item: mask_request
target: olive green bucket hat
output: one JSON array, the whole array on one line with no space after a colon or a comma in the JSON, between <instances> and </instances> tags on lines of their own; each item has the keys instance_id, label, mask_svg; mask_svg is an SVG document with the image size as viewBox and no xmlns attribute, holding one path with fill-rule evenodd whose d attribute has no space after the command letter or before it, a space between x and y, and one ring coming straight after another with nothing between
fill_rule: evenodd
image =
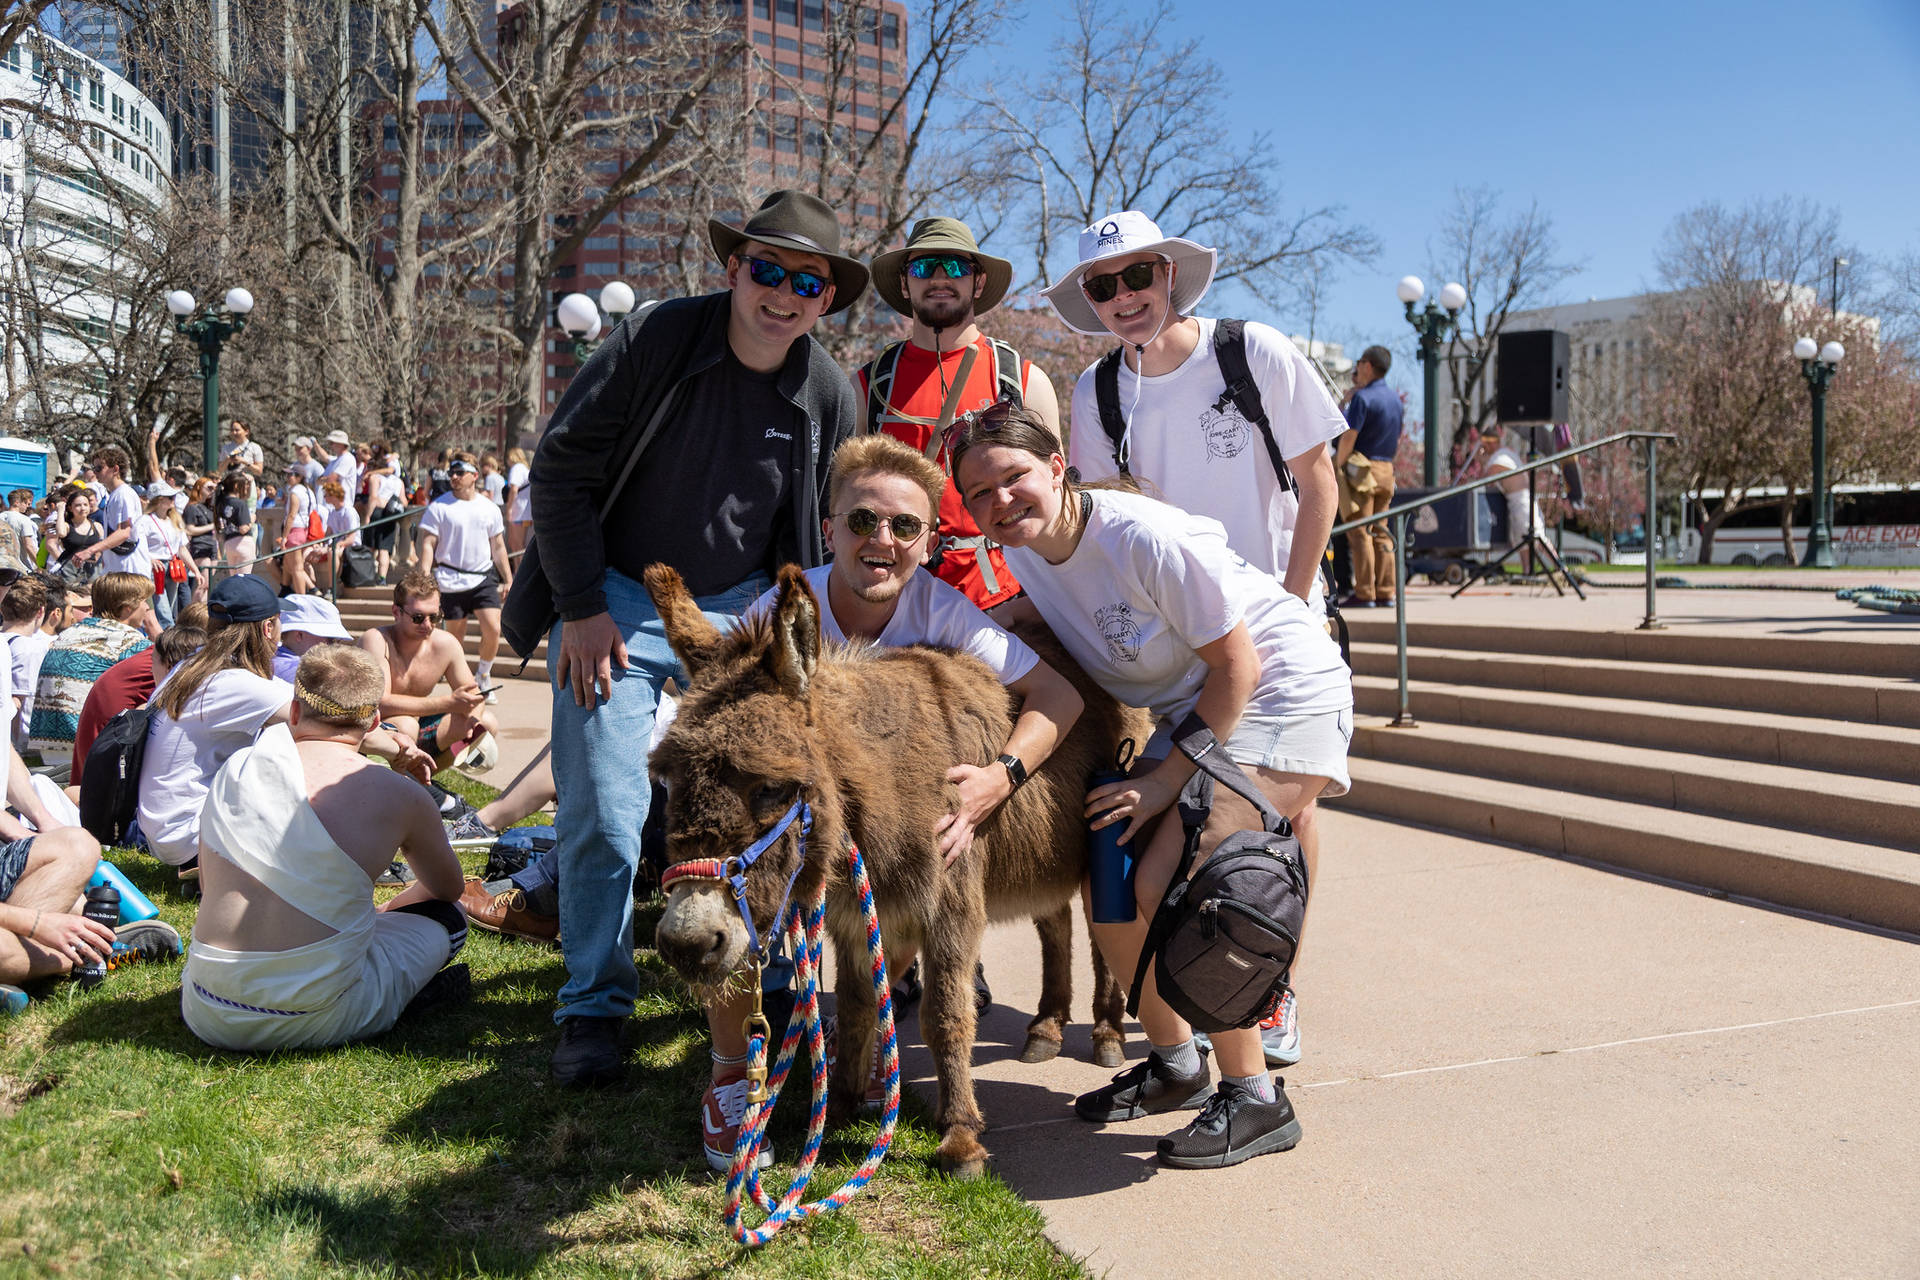
<instances>
[{"instance_id":1,"label":"olive green bucket hat","mask_svg":"<svg viewBox=\"0 0 1920 1280\"><path fill-rule=\"evenodd\" d=\"M1012 264L1007 260L984 254L969 227L958 219L936 217L919 220L912 228L905 247L880 254L870 262L873 288L891 308L901 315L912 316L912 307L903 289L902 272L910 258L934 254L950 253L971 258L985 281L984 289L974 304L974 315L984 315L1002 301L1012 281Z\"/></svg>"}]
</instances>

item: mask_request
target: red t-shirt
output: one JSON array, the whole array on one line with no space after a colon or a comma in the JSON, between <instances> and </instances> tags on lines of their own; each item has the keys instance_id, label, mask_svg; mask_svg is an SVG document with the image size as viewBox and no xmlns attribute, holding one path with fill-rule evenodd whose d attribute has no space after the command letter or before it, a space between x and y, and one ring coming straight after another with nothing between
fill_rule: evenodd
<instances>
[{"instance_id":1,"label":"red t-shirt","mask_svg":"<svg viewBox=\"0 0 1920 1280\"><path fill-rule=\"evenodd\" d=\"M949 390L966 351L965 347L941 353L936 366L935 353L910 342L904 344L888 395L888 413L874 427L924 453L943 406L942 372ZM944 551L935 573L984 610L1014 597L1021 590L997 545L987 552L995 580L990 590L972 547L949 547ZM982 335L975 344L978 353L955 414L981 410L995 403L999 396L991 340ZM978 538L981 532L967 512L952 481L944 444L935 459L950 474L939 508L939 533L942 537ZM868 393L868 368L860 370L857 383L863 396ZM1024 391L1031 362L1022 361L1020 384Z\"/></svg>"},{"instance_id":2,"label":"red t-shirt","mask_svg":"<svg viewBox=\"0 0 1920 1280\"><path fill-rule=\"evenodd\" d=\"M94 682L83 705L75 734L73 763L70 784L81 784L87 752L100 731L118 712L138 706L150 699L156 687L151 649L143 650L113 665Z\"/></svg>"}]
</instances>

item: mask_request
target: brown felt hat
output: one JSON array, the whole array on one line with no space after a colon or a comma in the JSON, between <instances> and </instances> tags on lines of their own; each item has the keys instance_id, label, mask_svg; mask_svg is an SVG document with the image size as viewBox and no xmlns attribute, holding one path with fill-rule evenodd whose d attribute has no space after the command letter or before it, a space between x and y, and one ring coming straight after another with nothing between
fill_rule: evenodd
<instances>
[{"instance_id":1,"label":"brown felt hat","mask_svg":"<svg viewBox=\"0 0 1920 1280\"><path fill-rule=\"evenodd\" d=\"M823 256L828 260L835 290L834 300L823 314L834 314L852 305L862 295L868 282L868 269L864 264L840 253L841 236L837 218L831 207L814 195L792 190L778 190L769 195L740 229L732 227L716 218L709 219L710 244L723 264L747 241Z\"/></svg>"},{"instance_id":2,"label":"brown felt hat","mask_svg":"<svg viewBox=\"0 0 1920 1280\"><path fill-rule=\"evenodd\" d=\"M913 257L947 253L971 258L985 281L982 293L974 302L974 316L979 316L991 311L1004 297L1012 280L1012 264L1007 260L984 254L969 227L958 219L935 217L921 220L914 225L904 248L887 251L875 257L871 264L874 290L898 314L912 316L911 304L904 291L901 276L906 265Z\"/></svg>"}]
</instances>

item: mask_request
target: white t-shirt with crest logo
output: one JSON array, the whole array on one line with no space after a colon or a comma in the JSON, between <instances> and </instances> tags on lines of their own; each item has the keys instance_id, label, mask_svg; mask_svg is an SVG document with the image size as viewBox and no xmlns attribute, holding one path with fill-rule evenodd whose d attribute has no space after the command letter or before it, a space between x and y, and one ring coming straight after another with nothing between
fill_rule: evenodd
<instances>
[{"instance_id":1,"label":"white t-shirt with crest logo","mask_svg":"<svg viewBox=\"0 0 1920 1280\"><path fill-rule=\"evenodd\" d=\"M1276 717L1322 713L1351 707L1350 676L1335 645L1304 602L1231 549L1221 523L1133 493L1090 491L1091 513L1077 548L1063 564L1053 565L1029 548L1005 548L1009 564L1059 641L1100 686L1123 703L1146 708L1167 723L1176 723L1194 708L1209 670L1197 651L1245 622L1262 664L1262 676L1243 714Z\"/></svg>"},{"instance_id":2,"label":"white t-shirt with crest logo","mask_svg":"<svg viewBox=\"0 0 1920 1280\"><path fill-rule=\"evenodd\" d=\"M1193 353L1174 371L1141 379L1122 360L1118 374L1119 405L1130 424L1129 469L1145 490L1180 508L1220 521L1232 549L1277 579L1285 577L1299 502L1280 483L1257 428L1230 402L1216 410L1226 385L1213 349L1216 320L1198 317L1199 338ZM1244 326L1247 361L1282 458L1293 459L1344 434L1348 424L1307 359L1291 341L1270 326L1250 321ZM1095 387L1095 365L1081 374L1072 397L1069 461L1089 481L1117 473L1113 447L1101 424Z\"/></svg>"}]
</instances>

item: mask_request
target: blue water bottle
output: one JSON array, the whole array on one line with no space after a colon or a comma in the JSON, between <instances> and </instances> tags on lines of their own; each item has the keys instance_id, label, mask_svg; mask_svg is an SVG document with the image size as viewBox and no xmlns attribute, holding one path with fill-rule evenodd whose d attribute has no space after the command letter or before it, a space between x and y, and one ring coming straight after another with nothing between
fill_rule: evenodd
<instances>
[{"instance_id":1,"label":"blue water bottle","mask_svg":"<svg viewBox=\"0 0 1920 1280\"><path fill-rule=\"evenodd\" d=\"M101 859L88 886L111 885L119 894L118 925L156 918L160 914L156 905L147 897L110 861Z\"/></svg>"},{"instance_id":2,"label":"blue water bottle","mask_svg":"<svg viewBox=\"0 0 1920 1280\"><path fill-rule=\"evenodd\" d=\"M1097 923L1128 923L1136 919L1137 911L1133 879L1134 863L1133 846L1119 844L1119 837L1129 824L1119 820L1095 830L1089 819L1088 853L1091 894L1091 919ZM1089 790L1126 779L1134 751L1134 742L1129 738L1121 743L1115 770L1097 773L1089 779Z\"/></svg>"}]
</instances>

